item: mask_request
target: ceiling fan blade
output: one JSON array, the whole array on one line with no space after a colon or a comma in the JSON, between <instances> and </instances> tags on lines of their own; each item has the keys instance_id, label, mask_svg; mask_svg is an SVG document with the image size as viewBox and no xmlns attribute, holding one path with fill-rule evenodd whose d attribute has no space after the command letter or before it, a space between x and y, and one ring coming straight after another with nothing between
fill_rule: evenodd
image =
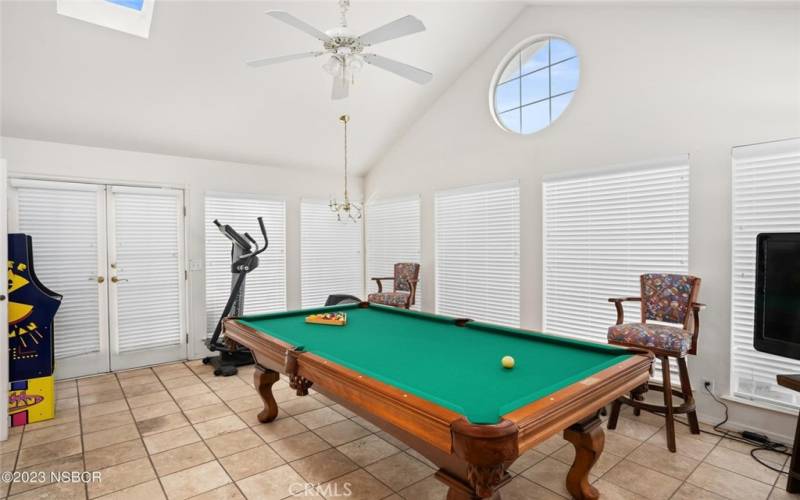
<instances>
[{"instance_id":1,"label":"ceiling fan blade","mask_svg":"<svg viewBox=\"0 0 800 500\"><path fill-rule=\"evenodd\" d=\"M247 65L253 67L258 67L275 64L298 59L317 57L323 54L323 51L315 51L313 52L309 52L273 57L250 61L246 62Z\"/></svg>"},{"instance_id":2,"label":"ceiling fan blade","mask_svg":"<svg viewBox=\"0 0 800 500\"><path fill-rule=\"evenodd\" d=\"M299 19L284 11L268 11L266 14L298 29L324 42L328 42L332 40L330 36Z\"/></svg>"},{"instance_id":3,"label":"ceiling fan blade","mask_svg":"<svg viewBox=\"0 0 800 500\"><path fill-rule=\"evenodd\" d=\"M417 18L411 15L403 17L377 28L362 35L358 38L364 46L368 46L422 31L426 29L423 23Z\"/></svg>"},{"instance_id":4,"label":"ceiling fan blade","mask_svg":"<svg viewBox=\"0 0 800 500\"><path fill-rule=\"evenodd\" d=\"M383 69L420 84L426 84L431 81L433 74L424 70L402 63L398 61L374 54L364 54L363 57L368 64L374 65Z\"/></svg>"},{"instance_id":5,"label":"ceiling fan blade","mask_svg":"<svg viewBox=\"0 0 800 500\"><path fill-rule=\"evenodd\" d=\"M332 92L331 96L333 100L338 100L343 99L348 97L349 93L349 80L346 78L338 77L334 77L333 80Z\"/></svg>"}]
</instances>

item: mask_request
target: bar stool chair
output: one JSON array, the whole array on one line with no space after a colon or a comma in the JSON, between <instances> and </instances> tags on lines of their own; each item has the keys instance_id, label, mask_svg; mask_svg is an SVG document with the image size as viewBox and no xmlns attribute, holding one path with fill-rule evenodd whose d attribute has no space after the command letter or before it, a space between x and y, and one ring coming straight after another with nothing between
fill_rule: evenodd
<instances>
[{"instance_id":1,"label":"bar stool chair","mask_svg":"<svg viewBox=\"0 0 800 500\"><path fill-rule=\"evenodd\" d=\"M665 416L666 422L667 446L672 453L676 451L674 414L687 414L691 433L699 434L700 430L685 356L696 354L699 331L699 311L705 307L696 301L702 279L693 276L672 274L644 274L640 277L641 297L609 298L609 302L614 303L617 314L616 325L609 328L607 337L610 344L648 349L661 361L663 381L661 385L650 382L632 391L630 397L621 397L613 403L608 422L608 429L616 429L622 403L634 407L634 414L638 416L642 410ZM622 303L626 301L637 301L641 303L641 323L625 323ZM649 388L663 393L664 406L644 402L644 395ZM680 382L680 390L674 389L670 377L670 360L671 356L677 360ZM674 406L672 401L673 395L683 400L682 404ZM659 323L647 323L652 320Z\"/></svg>"}]
</instances>

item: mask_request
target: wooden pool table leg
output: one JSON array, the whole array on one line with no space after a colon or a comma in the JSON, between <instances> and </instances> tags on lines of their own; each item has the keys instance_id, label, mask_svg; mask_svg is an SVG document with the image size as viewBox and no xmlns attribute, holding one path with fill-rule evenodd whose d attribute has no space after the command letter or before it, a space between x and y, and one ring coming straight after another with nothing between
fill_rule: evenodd
<instances>
[{"instance_id":1,"label":"wooden pool table leg","mask_svg":"<svg viewBox=\"0 0 800 500\"><path fill-rule=\"evenodd\" d=\"M595 414L571 426L564 431L564 438L573 444L576 451L574 461L567 475L566 486L573 498L579 500L595 500L599 498L598 490L590 484L589 472L599 457L604 447L604 435L600 419L597 414Z\"/></svg>"},{"instance_id":2,"label":"wooden pool table leg","mask_svg":"<svg viewBox=\"0 0 800 500\"><path fill-rule=\"evenodd\" d=\"M280 379L280 373L266 368L260 365L256 364L254 374L254 381L255 387L264 402L264 409L258 415L258 420L263 423L271 422L278 416L278 406L272 393L272 385Z\"/></svg>"}]
</instances>

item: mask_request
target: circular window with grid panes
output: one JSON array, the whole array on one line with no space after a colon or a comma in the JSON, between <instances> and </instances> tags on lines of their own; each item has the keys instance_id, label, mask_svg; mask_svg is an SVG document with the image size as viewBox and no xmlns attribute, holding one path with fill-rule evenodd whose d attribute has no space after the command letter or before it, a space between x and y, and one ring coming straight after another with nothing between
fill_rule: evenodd
<instances>
[{"instance_id":1,"label":"circular window with grid panes","mask_svg":"<svg viewBox=\"0 0 800 500\"><path fill-rule=\"evenodd\" d=\"M489 98L491 111L495 120L503 129L520 134L532 134L547 127L561 115L570 103L578 85L579 77L579 58L575 49L566 39L553 36L537 36L522 42L509 53L500 64L493 78Z\"/></svg>"}]
</instances>

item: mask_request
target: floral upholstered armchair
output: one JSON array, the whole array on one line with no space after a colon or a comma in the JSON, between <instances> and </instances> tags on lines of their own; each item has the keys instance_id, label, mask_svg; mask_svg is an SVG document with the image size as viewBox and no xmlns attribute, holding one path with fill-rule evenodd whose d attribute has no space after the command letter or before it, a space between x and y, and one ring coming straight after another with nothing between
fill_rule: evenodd
<instances>
[{"instance_id":1,"label":"floral upholstered armchair","mask_svg":"<svg viewBox=\"0 0 800 500\"><path fill-rule=\"evenodd\" d=\"M676 452L673 414L687 414L691 432L697 435L700 431L685 356L696 354L699 331L699 312L706 306L696 302L701 282L700 278L687 275L665 274L645 274L640 277L641 297L615 298L607 299L616 306L617 318L616 324L608 329L608 343L650 350L661 363L663 381L661 385L649 383L632 392L631 397L623 397L613 403L608 428L615 429L621 405L626 404L632 406L636 416L643 410L666 416L667 445L671 452ZM637 301L641 303L641 313L640 322L624 322L624 311L621 303L626 301ZM645 403L643 395L647 388L663 392L664 406ZM671 382L669 360L676 357L680 381L680 390L674 389ZM683 404L674 407L671 399L674 395L683 400Z\"/></svg>"},{"instance_id":2,"label":"floral upholstered armchair","mask_svg":"<svg viewBox=\"0 0 800 500\"><path fill-rule=\"evenodd\" d=\"M404 308L409 309L415 302L416 289L419 277L420 267L419 263L396 263L394 266L394 276L390 277L373 277L372 280L376 281L378 289L377 293L372 293L368 295L368 302ZM383 292L382 280L393 280L393 292Z\"/></svg>"}]
</instances>

